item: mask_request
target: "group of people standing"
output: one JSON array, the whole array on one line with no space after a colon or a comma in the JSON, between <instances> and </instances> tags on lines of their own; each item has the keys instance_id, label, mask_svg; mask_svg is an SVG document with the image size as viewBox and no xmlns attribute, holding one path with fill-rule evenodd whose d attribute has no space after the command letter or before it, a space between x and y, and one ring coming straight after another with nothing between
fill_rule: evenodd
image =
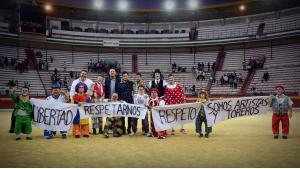
<instances>
[{"instance_id":1,"label":"group of people standing","mask_svg":"<svg viewBox=\"0 0 300 169\"><path fill-rule=\"evenodd\" d=\"M129 74L125 70L119 78L114 68L110 68L106 78L99 74L95 82L87 78L87 70L82 70L79 78L72 82L70 93L68 94L62 90L59 83L52 84L52 94L46 99L63 103L77 104L80 106L85 103L110 102L115 102L124 101L128 103L142 105L148 108L150 113L150 125L148 112L142 122L142 134L149 137L156 137L159 139L165 139L167 135L167 131L156 131L151 114L153 106L181 104L186 102L186 98L182 86L177 83L173 74L168 75L168 81L161 79L161 73L158 69L154 71L153 80L146 84L142 79L142 75L137 73L135 82L129 80ZM31 133L32 131L31 122L33 110L29 100L29 87L24 85L19 96L15 95L16 87L12 87L11 96L15 104L15 107L12 116L10 133L16 133L16 140L21 140L20 133L27 134L25 139L32 140ZM134 137L137 133L137 128L138 118L127 117L127 129L125 122L125 117L107 117L105 125L103 127L103 117L96 117L91 119L92 123L92 135L103 134L105 138L109 138L111 134L115 137L119 137L127 134ZM278 93L273 99L271 105L274 111L273 122L274 139L278 134L278 124L281 119L284 129L284 138L287 138L288 132L288 120L287 116L282 116L288 113L289 108L292 104L291 100L283 94L284 87L276 87ZM72 131L75 138L85 137L89 137L90 133L90 118L81 119L78 109L75 118L74 116ZM207 126L207 122L203 105L199 111L195 122L196 132L199 137L204 137L208 138L213 129ZM208 92L201 90L198 94L197 102L205 102L209 101ZM56 131L51 131L45 130L44 133L45 138L50 139L56 135ZM63 139L67 138L67 131L60 131ZM205 123L205 136L202 132L202 123ZM185 128L181 126L180 132L185 133ZM171 135L175 134L174 128L172 128ZM291 118L291 111L289 115Z\"/></svg>"}]
</instances>

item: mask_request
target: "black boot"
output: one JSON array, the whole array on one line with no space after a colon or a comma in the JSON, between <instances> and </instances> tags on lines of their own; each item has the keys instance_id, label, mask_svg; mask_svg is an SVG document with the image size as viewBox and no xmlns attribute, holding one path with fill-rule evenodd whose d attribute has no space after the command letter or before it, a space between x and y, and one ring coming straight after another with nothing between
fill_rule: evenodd
<instances>
[{"instance_id":1,"label":"black boot","mask_svg":"<svg viewBox=\"0 0 300 169\"><path fill-rule=\"evenodd\" d=\"M207 134L206 132L205 137L208 138L209 136L208 132Z\"/></svg>"},{"instance_id":2,"label":"black boot","mask_svg":"<svg viewBox=\"0 0 300 169\"><path fill-rule=\"evenodd\" d=\"M93 135L94 135L98 134L96 133L96 129L95 128L91 129L93 130Z\"/></svg>"}]
</instances>

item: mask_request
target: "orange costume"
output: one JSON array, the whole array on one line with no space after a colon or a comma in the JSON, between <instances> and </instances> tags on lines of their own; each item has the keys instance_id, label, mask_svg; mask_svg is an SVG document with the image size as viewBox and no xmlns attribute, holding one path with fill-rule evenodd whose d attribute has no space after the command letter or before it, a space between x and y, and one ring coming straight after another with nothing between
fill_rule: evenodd
<instances>
[{"instance_id":1,"label":"orange costume","mask_svg":"<svg viewBox=\"0 0 300 169\"><path fill-rule=\"evenodd\" d=\"M80 119L79 109L78 111L77 109L77 113L73 121L73 135L75 135L75 137L80 137L81 133L84 137L88 137L89 135L89 118ZM71 103L75 104L82 103L91 103L90 95L86 94L86 89L85 92L83 94L79 94L77 93L72 97ZM76 92L77 92L77 86L79 87L81 85L86 86L85 84L81 83L80 82L76 87Z\"/></svg>"}]
</instances>

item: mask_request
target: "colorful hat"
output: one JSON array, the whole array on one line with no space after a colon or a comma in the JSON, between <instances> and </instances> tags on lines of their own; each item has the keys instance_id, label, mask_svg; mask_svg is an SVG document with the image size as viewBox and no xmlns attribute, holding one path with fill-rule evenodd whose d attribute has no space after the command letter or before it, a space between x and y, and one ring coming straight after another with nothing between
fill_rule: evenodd
<instances>
[{"instance_id":1,"label":"colorful hat","mask_svg":"<svg viewBox=\"0 0 300 169\"><path fill-rule=\"evenodd\" d=\"M200 92L198 93L200 97L200 94L203 94L201 93L205 94L205 97L208 97L208 92L204 90L200 90L202 91L198 91Z\"/></svg>"},{"instance_id":2,"label":"colorful hat","mask_svg":"<svg viewBox=\"0 0 300 169\"><path fill-rule=\"evenodd\" d=\"M283 90L285 90L283 86L282 85L279 85L275 86L275 89L280 88Z\"/></svg>"},{"instance_id":3,"label":"colorful hat","mask_svg":"<svg viewBox=\"0 0 300 169\"><path fill-rule=\"evenodd\" d=\"M53 83L51 87L53 89L60 89L61 87L59 83Z\"/></svg>"},{"instance_id":4,"label":"colorful hat","mask_svg":"<svg viewBox=\"0 0 300 169\"><path fill-rule=\"evenodd\" d=\"M159 92L157 88L151 88L150 91L150 93L155 92L159 93L157 92Z\"/></svg>"},{"instance_id":5,"label":"colorful hat","mask_svg":"<svg viewBox=\"0 0 300 169\"><path fill-rule=\"evenodd\" d=\"M30 86L31 85L27 83L23 83L25 84L21 87L24 88L25 88L29 90Z\"/></svg>"},{"instance_id":6,"label":"colorful hat","mask_svg":"<svg viewBox=\"0 0 300 169\"><path fill-rule=\"evenodd\" d=\"M79 87L84 87L84 93L86 93L88 89L86 84L82 82L80 82L76 85L75 90L78 94L79 90Z\"/></svg>"},{"instance_id":7,"label":"colorful hat","mask_svg":"<svg viewBox=\"0 0 300 169\"><path fill-rule=\"evenodd\" d=\"M29 86L28 85L24 85L24 86L21 87L24 88L25 88L29 90Z\"/></svg>"}]
</instances>

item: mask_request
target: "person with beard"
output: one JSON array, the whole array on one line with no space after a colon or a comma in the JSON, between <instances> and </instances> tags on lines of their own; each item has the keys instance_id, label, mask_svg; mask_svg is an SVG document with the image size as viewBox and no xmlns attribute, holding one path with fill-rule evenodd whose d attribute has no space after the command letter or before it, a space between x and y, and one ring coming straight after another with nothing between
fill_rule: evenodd
<instances>
[{"instance_id":1,"label":"person with beard","mask_svg":"<svg viewBox=\"0 0 300 169\"><path fill-rule=\"evenodd\" d=\"M287 139L288 138L289 130L289 118L293 117L292 116L292 107L293 103L290 97L286 96L284 93L284 87L280 85L279 85L275 87L277 95L271 97L271 102L270 106L271 106L273 111L272 122L272 128L274 139L278 139L279 135L279 124L281 120L282 126L282 137L283 139Z\"/></svg>"},{"instance_id":2,"label":"person with beard","mask_svg":"<svg viewBox=\"0 0 300 169\"><path fill-rule=\"evenodd\" d=\"M185 99L186 99L182 86L179 83L175 82L175 78L173 74L170 74L168 77L168 83L166 86L164 93L164 99L166 103L166 105L180 104L185 103ZM181 127L180 132L185 133L185 128L184 130L183 125L181 125ZM170 134L174 135L175 133L175 131L173 127L172 129L172 133Z\"/></svg>"},{"instance_id":3,"label":"person with beard","mask_svg":"<svg viewBox=\"0 0 300 169\"><path fill-rule=\"evenodd\" d=\"M87 88L87 94L91 95L91 87L93 83L92 80L88 79L87 76L87 71L85 70L81 70L80 77L72 82L71 88L70 91L70 98L72 98L75 93L75 89L77 84L80 82L82 82L86 84Z\"/></svg>"},{"instance_id":4,"label":"person with beard","mask_svg":"<svg viewBox=\"0 0 300 169\"><path fill-rule=\"evenodd\" d=\"M120 84L118 94L119 95L119 99L131 104L133 104L133 82L129 80L128 76L128 72L124 71L122 74L122 81ZM134 131L136 131L137 130L131 127L135 126L131 123L134 123L132 122L138 119L132 117L128 117L127 122L127 133L131 135L131 130L133 130L133 135L134 133L135 135ZM125 117L121 117L123 132L124 135L126 131L125 122Z\"/></svg>"},{"instance_id":5,"label":"person with beard","mask_svg":"<svg viewBox=\"0 0 300 169\"><path fill-rule=\"evenodd\" d=\"M69 98L67 94L63 91L62 92L61 87L59 83L53 83L52 86L52 94L46 98L46 100L56 102L62 103L66 103L69 102ZM56 131L54 131L44 130L44 136L46 139L50 139L54 137L56 135ZM60 131L61 134L63 139L66 139L67 137L67 131Z\"/></svg>"},{"instance_id":6,"label":"person with beard","mask_svg":"<svg viewBox=\"0 0 300 169\"><path fill-rule=\"evenodd\" d=\"M23 86L21 90L21 95L17 96L15 93L16 89L16 86L14 86L11 90L10 96L12 99L16 106L15 107L14 115L16 118L15 122L15 126L14 131L16 136L16 140L20 140L21 138L20 136L22 128L24 127L25 129L26 139L28 140L32 140L31 134L32 130L32 123L31 125L33 109L31 103L30 105L29 88L28 86Z\"/></svg>"},{"instance_id":7,"label":"person with beard","mask_svg":"<svg viewBox=\"0 0 300 169\"><path fill-rule=\"evenodd\" d=\"M140 85L144 86L146 94L147 92L148 94L149 90L145 83L142 79L142 74L140 73L136 73L136 81L134 83L134 96L135 98L139 91L139 86L142 86Z\"/></svg>"}]
</instances>

